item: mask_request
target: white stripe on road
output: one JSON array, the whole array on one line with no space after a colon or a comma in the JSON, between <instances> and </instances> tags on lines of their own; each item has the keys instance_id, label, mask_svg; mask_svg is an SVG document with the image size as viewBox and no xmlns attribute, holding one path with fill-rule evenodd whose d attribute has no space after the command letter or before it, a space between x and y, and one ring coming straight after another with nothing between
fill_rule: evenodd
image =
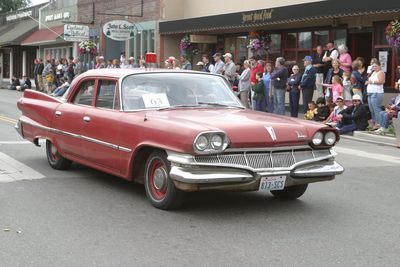
<instances>
[{"instance_id":1,"label":"white stripe on road","mask_svg":"<svg viewBox=\"0 0 400 267\"><path fill-rule=\"evenodd\" d=\"M24 164L5 154L0 151L0 182L12 182L20 180L25 180L40 179L45 177L45 176Z\"/></svg>"},{"instance_id":2,"label":"white stripe on road","mask_svg":"<svg viewBox=\"0 0 400 267\"><path fill-rule=\"evenodd\" d=\"M347 154L355 156L360 157L378 160L396 164L400 164L400 157L396 157L388 155L373 153L371 153L354 149L339 147L334 147L334 150L339 153Z\"/></svg>"}]
</instances>

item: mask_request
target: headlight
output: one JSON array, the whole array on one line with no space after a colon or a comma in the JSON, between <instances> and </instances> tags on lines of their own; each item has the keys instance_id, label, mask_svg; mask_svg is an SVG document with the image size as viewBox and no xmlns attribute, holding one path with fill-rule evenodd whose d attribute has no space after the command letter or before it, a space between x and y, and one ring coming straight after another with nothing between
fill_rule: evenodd
<instances>
[{"instance_id":1,"label":"headlight","mask_svg":"<svg viewBox=\"0 0 400 267\"><path fill-rule=\"evenodd\" d=\"M211 143L210 141L212 148L217 149L221 149L223 145L223 138L219 135L217 134L215 134L211 136Z\"/></svg>"},{"instance_id":2,"label":"headlight","mask_svg":"<svg viewBox=\"0 0 400 267\"><path fill-rule=\"evenodd\" d=\"M325 144L331 146L334 144L335 144L336 140L336 134L334 132L330 131L326 133L324 139Z\"/></svg>"},{"instance_id":3,"label":"headlight","mask_svg":"<svg viewBox=\"0 0 400 267\"><path fill-rule=\"evenodd\" d=\"M199 136L196 140L195 144L196 148L200 151L204 151L207 148L208 144L208 140L206 136Z\"/></svg>"},{"instance_id":4,"label":"headlight","mask_svg":"<svg viewBox=\"0 0 400 267\"><path fill-rule=\"evenodd\" d=\"M324 137L322 133L323 132L316 132L313 137L312 141L313 145L317 146L322 144L323 139Z\"/></svg>"},{"instance_id":5,"label":"headlight","mask_svg":"<svg viewBox=\"0 0 400 267\"><path fill-rule=\"evenodd\" d=\"M194 151L200 154L208 154L219 153L226 149L228 147L229 141L229 140L224 132L216 131L211 131L207 132L203 132L198 135L195 140L193 144Z\"/></svg>"}]
</instances>

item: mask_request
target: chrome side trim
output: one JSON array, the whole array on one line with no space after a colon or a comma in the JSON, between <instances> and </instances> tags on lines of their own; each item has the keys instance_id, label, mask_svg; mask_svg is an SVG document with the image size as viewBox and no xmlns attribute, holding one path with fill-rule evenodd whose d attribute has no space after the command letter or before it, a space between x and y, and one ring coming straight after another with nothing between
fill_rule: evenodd
<instances>
[{"instance_id":1,"label":"chrome side trim","mask_svg":"<svg viewBox=\"0 0 400 267\"><path fill-rule=\"evenodd\" d=\"M48 127L35 122L31 122L27 121L20 117L19 121L21 124L20 128L21 126L22 128L22 123L24 123L40 129L54 133L60 134L75 138L94 143L111 148L117 150L127 153L131 153L132 151L131 149L114 144L106 142L100 140L85 136L76 134L70 132L64 131L57 129Z\"/></svg>"}]
</instances>

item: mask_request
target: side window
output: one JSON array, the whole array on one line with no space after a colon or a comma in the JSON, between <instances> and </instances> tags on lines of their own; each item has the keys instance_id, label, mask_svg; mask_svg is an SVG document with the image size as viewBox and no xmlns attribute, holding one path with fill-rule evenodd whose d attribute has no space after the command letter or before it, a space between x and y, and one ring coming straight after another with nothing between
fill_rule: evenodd
<instances>
[{"instance_id":1,"label":"side window","mask_svg":"<svg viewBox=\"0 0 400 267\"><path fill-rule=\"evenodd\" d=\"M80 84L79 89L74 98L73 103L77 104L86 105L91 105L94 92L94 87L95 81L93 80L88 80L90 81L86 81Z\"/></svg>"},{"instance_id":2,"label":"side window","mask_svg":"<svg viewBox=\"0 0 400 267\"><path fill-rule=\"evenodd\" d=\"M117 109L119 108L118 93L116 83L116 81L104 80L99 80L98 92L96 100L96 107L111 109Z\"/></svg>"}]
</instances>

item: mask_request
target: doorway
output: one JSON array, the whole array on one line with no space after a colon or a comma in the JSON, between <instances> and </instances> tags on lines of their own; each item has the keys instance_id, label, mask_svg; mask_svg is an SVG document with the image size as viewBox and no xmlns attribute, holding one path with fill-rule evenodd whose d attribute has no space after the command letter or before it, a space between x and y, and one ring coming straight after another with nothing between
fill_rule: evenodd
<instances>
[{"instance_id":1,"label":"doorway","mask_svg":"<svg viewBox=\"0 0 400 267\"><path fill-rule=\"evenodd\" d=\"M372 33L351 33L353 34L349 34L350 51L349 51L351 55L353 60L358 57L360 57L364 58L366 66L368 66L372 57L373 53L372 44Z\"/></svg>"}]
</instances>

